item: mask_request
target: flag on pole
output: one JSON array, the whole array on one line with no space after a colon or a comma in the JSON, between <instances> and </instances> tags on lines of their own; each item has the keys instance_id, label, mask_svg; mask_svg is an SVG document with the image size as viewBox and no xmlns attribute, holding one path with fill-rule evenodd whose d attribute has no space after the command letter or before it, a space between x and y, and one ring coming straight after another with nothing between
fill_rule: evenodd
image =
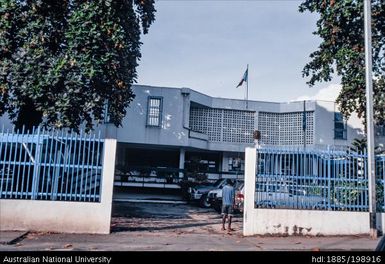
<instances>
[{"instance_id":1,"label":"flag on pole","mask_svg":"<svg viewBox=\"0 0 385 264\"><path fill-rule=\"evenodd\" d=\"M237 88L243 84L243 82L248 82L248 68L247 68L243 76L241 81L239 83L236 88Z\"/></svg>"}]
</instances>

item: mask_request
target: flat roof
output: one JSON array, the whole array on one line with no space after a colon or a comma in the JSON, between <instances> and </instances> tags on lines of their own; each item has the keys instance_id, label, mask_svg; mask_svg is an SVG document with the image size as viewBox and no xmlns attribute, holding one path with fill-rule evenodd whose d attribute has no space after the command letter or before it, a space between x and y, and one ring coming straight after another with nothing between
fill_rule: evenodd
<instances>
[{"instance_id":1,"label":"flat roof","mask_svg":"<svg viewBox=\"0 0 385 264\"><path fill-rule=\"evenodd\" d=\"M186 89L190 90L195 93L199 94L215 99L221 99L228 100L239 101L243 102L247 100L244 99L239 99L223 97L217 97L208 95L190 88L186 87L172 87L154 86L150 85L134 84L133 86L144 88L147 87L151 88L164 89L168 89L179 90ZM297 103L305 101L308 102L324 102L335 103L334 101L324 100L316 100L313 99L309 100L305 100L291 101L275 102L271 101L253 100L248 100L250 102L265 103L282 104Z\"/></svg>"}]
</instances>

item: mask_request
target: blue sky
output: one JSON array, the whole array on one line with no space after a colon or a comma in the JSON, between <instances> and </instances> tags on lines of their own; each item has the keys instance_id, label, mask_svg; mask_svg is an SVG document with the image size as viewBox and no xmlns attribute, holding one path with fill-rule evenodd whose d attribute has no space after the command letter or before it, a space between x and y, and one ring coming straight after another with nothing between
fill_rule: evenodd
<instances>
[{"instance_id":1,"label":"blue sky","mask_svg":"<svg viewBox=\"0 0 385 264\"><path fill-rule=\"evenodd\" d=\"M306 85L306 79L302 78L301 72L304 66L309 60L309 54L318 47L321 40L312 34L316 27L317 16L309 13L298 13L298 6L302 1L283 0L279 1L231 1L157 0L156 5L156 20L150 29L149 34L142 36L142 57L138 69L138 83L156 86L187 87L212 96L243 99L245 95L245 86L235 89L243 75L247 64L249 64L249 100L279 101L283 102L305 97L310 98L314 97L325 87L333 93L338 82L324 83L311 88Z\"/></svg>"}]
</instances>

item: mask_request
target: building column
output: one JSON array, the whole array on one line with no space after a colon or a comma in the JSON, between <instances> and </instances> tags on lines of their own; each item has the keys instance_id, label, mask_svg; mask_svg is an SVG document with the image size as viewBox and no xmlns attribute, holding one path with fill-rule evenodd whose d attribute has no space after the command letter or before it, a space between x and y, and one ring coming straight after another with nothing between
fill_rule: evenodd
<instances>
[{"instance_id":1,"label":"building column","mask_svg":"<svg viewBox=\"0 0 385 264\"><path fill-rule=\"evenodd\" d=\"M182 88L181 92L183 97L183 122L183 127L187 129L189 128L189 124L190 106L190 99L189 97L190 93L189 89L185 88Z\"/></svg>"},{"instance_id":2,"label":"building column","mask_svg":"<svg viewBox=\"0 0 385 264\"><path fill-rule=\"evenodd\" d=\"M221 172L220 177L223 178L224 178L224 175L229 176L226 174L224 174L224 172L228 172L228 158L227 153L223 152L222 153L222 157L219 164L219 169Z\"/></svg>"},{"instance_id":3,"label":"building column","mask_svg":"<svg viewBox=\"0 0 385 264\"><path fill-rule=\"evenodd\" d=\"M179 169L182 170L185 168L185 149L183 148L180 149L179 162ZM183 172L179 172L179 178L183 178L184 174Z\"/></svg>"},{"instance_id":4,"label":"building column","mask_svg":"<svg viewBox=\"0 0 385 264\"><path fill-rule=\"evenodd\" d=\"M228 172L229 164L228 166L229 161L229 157L227 153L223 152L222 157L221 166L221 170L224 172Z\"/></svg>"}]
</instances>

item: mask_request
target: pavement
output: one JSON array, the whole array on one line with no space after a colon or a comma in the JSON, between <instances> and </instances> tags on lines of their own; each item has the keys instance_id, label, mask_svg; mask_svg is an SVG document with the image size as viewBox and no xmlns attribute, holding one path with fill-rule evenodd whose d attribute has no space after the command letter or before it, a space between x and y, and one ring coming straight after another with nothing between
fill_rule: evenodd
<instances>
[{"instance_id":1,"label":"pavement","mask_svg":"<svg viewBox=\"0 0 385 264\"><path fill-rule=\"evenodd\" d=\"M8 245L17 243L18 241L23 239L28 233L27 231L10 231L8 232L4 231L0 231L0 245Z\"/></svg>"},{"instance_id":2,"label":"pavement","mask_svg":"<svg viewBox=\"0 0 385 264\"><path fill-rule=\"evenodd\" d=\"M166 234L163 232L151 232L145 233L138 231L131 232L121 232L108 235L72 234L49 233L37 232L29 232L26 237L18 242L7 244L0 244L0 251L114 251L373 251L377 243L377 240L372 240L368 237L364 236L309 237L272 237L262 236L244 237L237 234L202 234L178 232L170 232ZM1 232L1 236L6 236L12 239L19 239L19 232Z\"/></svg>"},{"instance_id":3,"label":"pavement","mask_svg":"<svg viewBox=\"0 0 385 264\"><path fill-rule=\"evenodd\" d=\"M221 230L221 216L213 210L200 208L196 205L182 204L135 202L126 202L114 202L112 213L111 234L106 235L86 234L70 234L32 231L24 232L0 232L0 251L373 251L380 238L373 240L367 235L353 236L322 236L318 237L302 236L290 236L286 237L270 236L259 236L243 237L242 232L243 220L241 214L234 217L232 226L235 230L230 233Z\"/></svg>"},{"instance_id":4,"label":"pavement","mask_svg":"<svg viewBox=\"0 0 385 264\"><path fill-rule=\"evenodd\" d=\"M133 232L121 232L108 235L72 234L45 233L39 232L29 232L26 237L18 242L9 244L0 244L0 251L67 251L71 250L78 251L373 251L378 241L363 236L321 237L269 237L263 236L244 237L236 234L232 235L225 234L214 234L210 235L178 232L165 234L157 232L144 233L135 231ZM5 235L14 239L19 237L18 232L1 232L1 236Z\"/></svg>"},{"instance_id":5,"label":"pavement","mask_svg":"<svg viewBox=\"0 0 385 264\"><path fill-rule=\"evenodd\" d=\"M126 187L122 187L114 186L113 201L122 202L138 202L145 201L149 202L166 203L177 203L186 204L187 202L183 200L182 195L180 189L174 189L154 188L144 188Z\"/></svg>"}]
</instances>

